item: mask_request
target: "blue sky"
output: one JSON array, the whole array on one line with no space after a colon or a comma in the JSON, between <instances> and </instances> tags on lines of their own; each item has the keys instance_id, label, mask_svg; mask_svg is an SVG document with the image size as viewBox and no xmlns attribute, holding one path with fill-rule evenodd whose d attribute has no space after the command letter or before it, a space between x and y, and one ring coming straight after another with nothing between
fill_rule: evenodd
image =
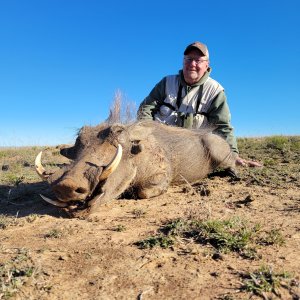
<instances>
[{"instance_id":1,"label":"blue sky","mask_svg":"<svg viewBox=\"0 0 300 300\"><path fill-rule=\"evenodd\" d=\"M298 90L300 83L300 0L277 1L257 0L249 1L231 0L199 1L193 2L173 0L130 1L62 0L0 0L0 146L54 145L73 142L77 129L84 125L95 125L106 118L116 91L120 90L126 100L139 104L148 94L152 88L163 76L177 73L181 68L184 48L193 41L199 40L207 44L210 52L212 77L221 83L225 89L232 115L232 122L237 136L300 135L300 94Z\"/></svg>"}]
</instances>

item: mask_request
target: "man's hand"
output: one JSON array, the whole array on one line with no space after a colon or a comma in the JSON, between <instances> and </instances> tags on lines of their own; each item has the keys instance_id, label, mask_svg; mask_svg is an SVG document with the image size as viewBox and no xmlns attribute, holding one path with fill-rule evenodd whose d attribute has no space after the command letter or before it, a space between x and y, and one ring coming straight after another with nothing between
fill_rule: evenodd
<instances>
[{"instance_id":1,"label":"man's hand","mask_svg":"<svg viewBox=\"0 0 300 300\"><path fill-rule=\"evenodd\" d=\"M260 163L255 161L247 160L244 159L240 157L237 157L236 160L236 165L246 166L253 167L263 167L263 164Z\"/></svg>"}]
</instances>

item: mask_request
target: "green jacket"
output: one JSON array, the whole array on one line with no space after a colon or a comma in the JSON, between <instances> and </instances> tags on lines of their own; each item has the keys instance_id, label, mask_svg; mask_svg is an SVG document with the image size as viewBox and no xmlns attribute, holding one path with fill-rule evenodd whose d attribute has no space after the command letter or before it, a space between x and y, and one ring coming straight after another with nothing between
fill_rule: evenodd
<instances>
[{"instance_id":1,"label":"green jacket","mask_svg":"<svg viewBox=\"0 0 300 300\"><path fill-rule=\"evenodd\" d=\"M206 114L209 123L216 126L215 133L219 134L224 137L229 144L233 152L238 153L237 143L233 132L233 128L230 123L231 119L231 116L226 97L224 90L221 90L215 97L212 101L210 106ZM158 83L157 83L150 93L143 101L140 105L138 112L138 119L142 120L149 119L154 119L154 116L159 109L161 105L163 105L166 98L166 94L165 90L166 84L166 77L165 77ZM195 86L203 84L209 77L211 72L211 68L210 67L200 80L199 82L192 86L188 86L184 80L182 70L180 70L178 75L180 79L181 84L187 93Z\"/></svg>"}]
</instances>

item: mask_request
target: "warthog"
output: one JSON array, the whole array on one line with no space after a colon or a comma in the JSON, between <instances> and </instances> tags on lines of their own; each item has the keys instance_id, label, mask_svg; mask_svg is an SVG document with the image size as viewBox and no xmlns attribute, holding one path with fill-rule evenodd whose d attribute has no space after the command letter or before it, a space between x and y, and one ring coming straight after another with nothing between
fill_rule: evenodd
<instances>
[{"instance_id":1,"label":"warthog","mask_svg":"<svg viewBox=\"0 0 300 300\"><path fill-rule=\"evenodd\" d=\"M74 146L62 149L61 154L73 161L69 165L50 175L41 165L41 152L37 157L35 163L37 172L43 179L48 181L57 198L55 201L40 195L47 201L60 207L64 207L73 217L97 212L101 204L121 196L124 192L133 191L138 198L151 198L166 192L170 184L179 183L184 181L192 183L205 177L217 167L234 171L235 165L235 157L226 141L219 136L208 131L190 130L168 126L152 121L145 121L127 125L116 124L110 125L104 123L93 127L83 127L79 133Z\"/></svg>"}]
</instances>

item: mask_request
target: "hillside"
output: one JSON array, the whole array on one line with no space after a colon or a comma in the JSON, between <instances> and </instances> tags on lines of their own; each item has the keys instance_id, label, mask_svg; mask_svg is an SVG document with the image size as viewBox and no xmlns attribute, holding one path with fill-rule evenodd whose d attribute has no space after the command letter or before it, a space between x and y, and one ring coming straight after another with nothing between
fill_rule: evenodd
<instances>
[{"instance_id":1,"label":"hillside","mask_svg":"<svg viewBox=\"0 0 300 300\"><path fill-rule=\"evenodd\" d=\"M238 143L242 157L258 160L264 164L263 168L239 168L240 179L227 178L220 169L202 181L192 185L188 184L171 187L166 194L149 200L118 199L104 205L98 218L91 221L70 218L58 209L42 201L39 194L49 194L49 187L35 174L34 159L42 148L38 147L14 148L0 148L0 299L145 299L296 299L300 298L300 136L274 136L263 138L239 138ZM43 161L47 169L56 169L68 161L59 155L59 148L48 147L44 149Z\"/></svg>"}]
</instances>

